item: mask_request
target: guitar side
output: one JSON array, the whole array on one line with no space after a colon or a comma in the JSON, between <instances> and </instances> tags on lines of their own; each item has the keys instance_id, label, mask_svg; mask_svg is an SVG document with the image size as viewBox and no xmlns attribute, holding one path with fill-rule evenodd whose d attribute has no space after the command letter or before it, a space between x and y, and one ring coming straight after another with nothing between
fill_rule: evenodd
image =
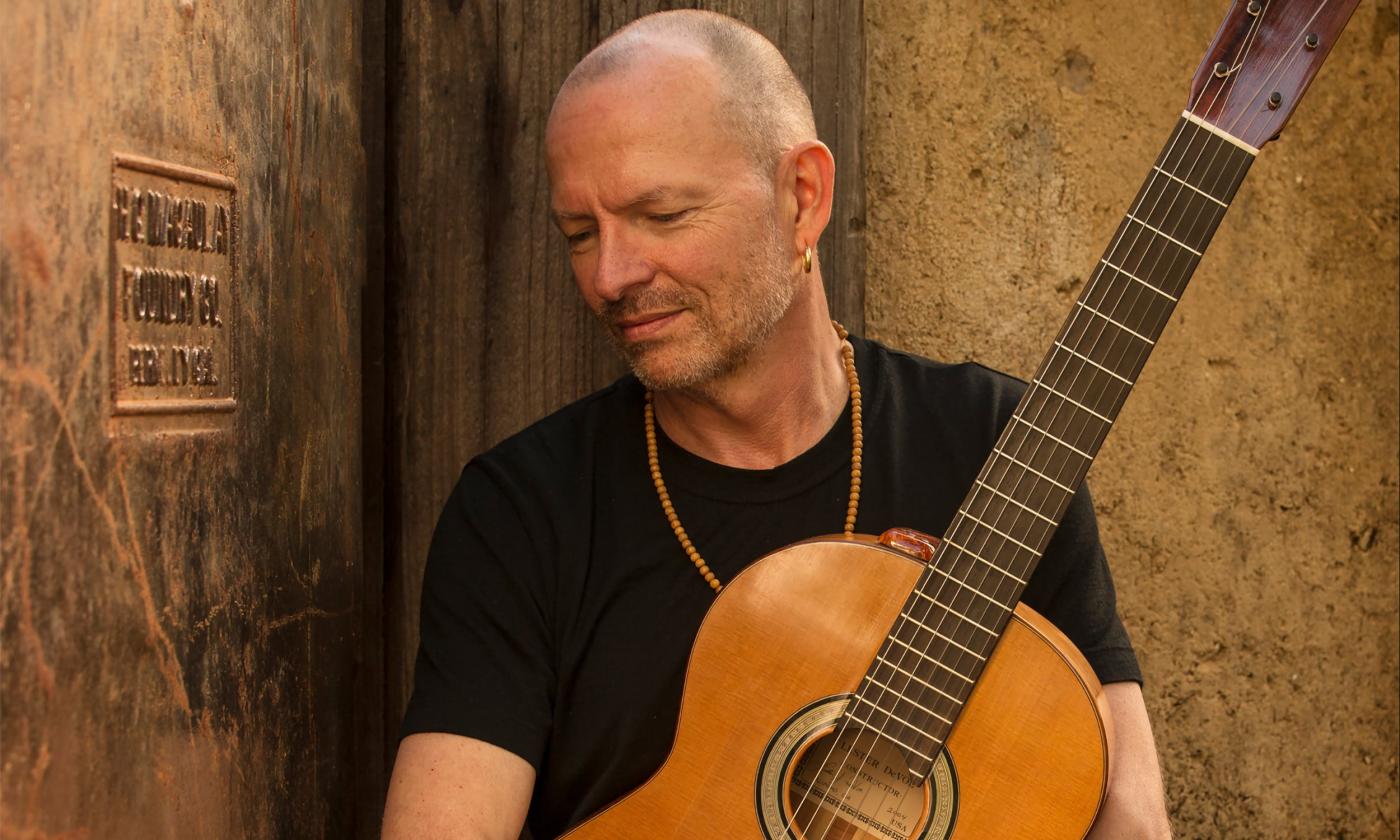
<instances>
[{"instance_id":1,"label":"guitar side","mask_svg":"<svg viewBox=\"0 0 1400 840\"><path fill-rule=\"evenodd\" d=\"M836 538L812 540L782 549L752 565L727 586L705 618L692 650L675 741L668 759L646 784L565 835L572 840L596 838L764 838L756 798L756 777L776 734L798 709L855 690L921 571L921 564L868 538ZM1091 825L1106 792L1108 742L1102 690L1085 660L1061 633L1024 604L1016 612L950 736L946 746L956 778L956 814L947 837L1082 837Z\"/></svg>"}]
</instances>

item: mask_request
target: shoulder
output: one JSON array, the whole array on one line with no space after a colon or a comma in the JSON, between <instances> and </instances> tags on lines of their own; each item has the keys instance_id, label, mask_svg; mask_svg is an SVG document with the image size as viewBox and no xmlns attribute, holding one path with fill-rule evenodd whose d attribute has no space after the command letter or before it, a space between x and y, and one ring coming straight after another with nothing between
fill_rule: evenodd
<instances>
[{"instance_id":1,"label":"shoulder","mask_svg":"<svg viewBox=\"0 0 1400 840\"><path fill-rule=\"evenodd\" d=\"M865 351L870 363L868 370L875 377L882 392L879 397L894 402L896 407L929 412L956 420L1005 423L1027 387L1024 381L974 361L947 363L888 347L875 340L860 339L856 352Z\"/></svg>"}]
</instances>

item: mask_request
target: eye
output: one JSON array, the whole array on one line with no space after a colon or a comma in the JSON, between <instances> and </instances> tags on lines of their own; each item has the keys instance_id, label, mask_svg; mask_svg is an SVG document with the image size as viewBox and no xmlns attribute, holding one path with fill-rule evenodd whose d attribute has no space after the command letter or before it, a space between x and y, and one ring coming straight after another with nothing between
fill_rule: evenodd
<instances>
[{"instance_id":1,"label":"eye","mask_svg":"<svg viewBox=\"0 0 1400 840\"><path fill-rule=\"evenodd\" d=\"M587 243L593 234L593 230L583 230L566 236L568 244L573 248L577 248Z\"/></svg>"},{"instance_id":2,"label":"eye","mask_svg":"<svg viewBox=\"0 0 1400 840\"><path fill-rule=\"evenodd\" d=\"M649 218L654 222L662 224L668 224L679 220L689 215L692 211L689 209L685 209L669 213L651 214Z\"/></svg>"}]
</instances>

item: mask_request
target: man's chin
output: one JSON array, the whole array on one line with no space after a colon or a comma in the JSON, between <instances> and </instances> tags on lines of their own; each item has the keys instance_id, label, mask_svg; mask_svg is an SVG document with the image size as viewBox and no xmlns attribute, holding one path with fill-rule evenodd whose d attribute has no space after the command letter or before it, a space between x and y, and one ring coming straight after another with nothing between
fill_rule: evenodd
<instances>
[{"instance_id":1,"label":"man's chin","mask_svg":"<svg viewBox=\"0 0 1400 840\"><path fill-rule=\"evenodd\" d=\"M624 355L633 373L644 386L653 391L679 390L696 387L714 378L718 371L712 360L697 358L693 355L675 352L679 348L658 346L650 343L640 343L624 350Z\"/></svg>"}]
</instances>

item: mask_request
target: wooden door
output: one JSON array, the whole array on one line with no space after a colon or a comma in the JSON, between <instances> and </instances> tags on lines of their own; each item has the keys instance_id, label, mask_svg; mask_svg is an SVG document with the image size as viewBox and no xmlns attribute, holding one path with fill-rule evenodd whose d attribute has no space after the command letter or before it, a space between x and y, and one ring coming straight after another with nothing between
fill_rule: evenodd
<instances>
[{"instance_id":1,"label":"wooden door","mask_svg":"<svg viewBox=\"0 0 1400 840\"><path fill-rule=\"evenodd\" d=\"M344 837L377 819L379 736L382 718L376 660L365 658L367 602L377 616L377 573L366 575L361 548L360 359L366 172L361 142L361 10L357 4L299 0L276 4L153 0L113 3L49 0L0 6L0 326L0 516L3 527L0 669L0 834L6 837ZM373 794L355 797L361 767L371 769Z\"/></svg>"}]
</instances>

